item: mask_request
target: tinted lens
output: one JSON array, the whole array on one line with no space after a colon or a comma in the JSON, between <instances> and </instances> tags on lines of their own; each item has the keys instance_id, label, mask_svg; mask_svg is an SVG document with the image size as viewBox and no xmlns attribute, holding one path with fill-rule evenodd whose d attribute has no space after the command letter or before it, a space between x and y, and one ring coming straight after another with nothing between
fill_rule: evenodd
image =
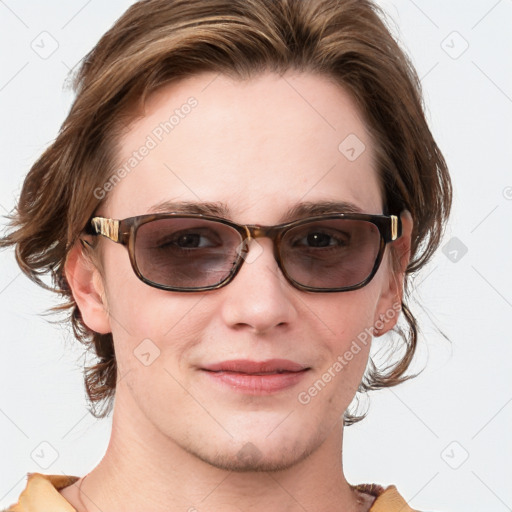
<instances>
[{"instance_id":1,"label":"tinted lens","mask_svg":"<svg viewBox=\"0 0 512 512\"><path fill-rule=\"evenodd\" d=\"M242 241L240 234L230 226L217 222L193 218L167 218L148 222L138 227L135 242L135 260L140 273L147 279L157 284L180 288L196 288L215 285L224 280L232 271L237 259L237 249Z\"/></svg>"},{"instance_id":2,"label":"tinted lens","mask_svg":"<svg viewBox=\"0 0 512 512\"><path fill-rule=\"evenodd\" d=\"M329 289L355 286L367 279L371 274L379 254L381 242L381 236L377 226L370 222L358 220L334 219L303 224L289 230L283 238L281 246L281 257L286 273L294 280L303 285L312 287Z\"/></svg>"}]
</instances>

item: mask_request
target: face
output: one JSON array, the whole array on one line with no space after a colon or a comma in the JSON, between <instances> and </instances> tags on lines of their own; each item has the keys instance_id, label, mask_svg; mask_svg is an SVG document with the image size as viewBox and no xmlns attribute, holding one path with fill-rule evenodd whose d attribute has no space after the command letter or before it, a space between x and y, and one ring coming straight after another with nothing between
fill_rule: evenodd
<instances>
[{"instance_id":1,"label":"face","mask_svg":"<svg viewBox=\"0 0 512 512\"><path fill-rule=\"evenodd\" d=\"M85 322L93 329L113 332L119 376L115 402L124 408L123 416L144 427L142 431L172 443L214 466L238 470L287 468L316 450L329 437L356 393L368 360L373 326L380 321L382 334L397 321L400 289L391 268L388 247L379 271L368 285L358 290L339 293L312 293L296 289L283 277L274 258L271 239L261 238L251 245L246 260L235 279L225 287L207 292L180 293L156 289L140 281L131 269L127 248L100 237L104 277L94 279L108 313L77 297ZM148 100L144 117L136 119L120 142L119 163L131 168L112 190L98 214L117 220L156 211L173 211L166 203L215 203L223 207L223 217L242 224L274 225L288 220L287 211L304 202L344 201L365 213L382 214L383 203L376 168L373 142L351 98L343 89L322 77L310 74L288 74L283 77L268 73L241 83L217 74L202 74L162 88ZM229 360L264 362L278 359L305 369L299 372L263 376L222 373L205 370Z\"/></svg>"}]
</instances>

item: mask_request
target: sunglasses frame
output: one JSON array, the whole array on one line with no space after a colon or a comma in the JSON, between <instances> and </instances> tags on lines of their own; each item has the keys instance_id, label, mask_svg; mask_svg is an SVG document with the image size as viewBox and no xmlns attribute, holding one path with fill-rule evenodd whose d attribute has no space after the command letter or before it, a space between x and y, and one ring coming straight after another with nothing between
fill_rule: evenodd
<instances>
[{"instance_id":1,"label":"sunglasses frame","mask_svg":"<svg viewBox=\"0 0 512 512\"><path fill-rule=\"evenodd\" d=\"M402 234L402 225L400 216L351 213L332 213L299 219L294 221L272 226L256 225L244 225L219 217L200 214L188 214L176 212L147 214L119 220L96 216L91 219L86 228L85 233L95 236L101 235L126 247L128 251L132 268L139 279L150 286L167 291L192 292L208 291L224 287L232 281L239 271L245 260L244 256L240 252L231 272L227 277L217 284L201 287L183 288L160 284L150 280L143 276L138 267L135 256L135 247L137 231L140 226L157 220L169 218L194 218L216 222L229 226L238 232L241 237L241 245L247 246L251 239L266 237L273 240L274 256L281 271L290 284L300 290L314 292L340 292L356 290L368 284L375 275L381 263L387 243L397 240ZM380 247L372 271L366 279L352 286L335 288L320 288L304 285L296 281L288 275L282 262L280 250L280 244L283 237L288 230L307 223L332 219L362 220L373 224L378 228L380 235Z\"/></svg>"}]
</instances>

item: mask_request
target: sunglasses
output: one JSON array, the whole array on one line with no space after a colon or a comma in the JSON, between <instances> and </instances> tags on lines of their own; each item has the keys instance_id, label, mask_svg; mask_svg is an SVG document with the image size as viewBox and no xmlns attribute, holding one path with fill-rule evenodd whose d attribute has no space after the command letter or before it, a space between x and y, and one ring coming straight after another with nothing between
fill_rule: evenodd
<instances>
[{"instance_id":1,"label":"sunglasses","mask_svg":"<svg viewBox=\"0 0 512 512\"><path fill-rule=\"evenodd\" d=\"M341 213L333 213L301 219L275 226L241 225L223 218L198 214L164 213L143 215L120 220L93 216L86 230L89 235L101 235L128 248L132 268L140 280L149 285L163 290L188 292L218 289L230 283L248 258L251 239L266 237L273 241L274 256L285 278L297 289L314 292L340 292L358 289L369 283L376 273L382 260L386 244L400 238L402 231L400 216Z\"/></svg>"}]
</instances>

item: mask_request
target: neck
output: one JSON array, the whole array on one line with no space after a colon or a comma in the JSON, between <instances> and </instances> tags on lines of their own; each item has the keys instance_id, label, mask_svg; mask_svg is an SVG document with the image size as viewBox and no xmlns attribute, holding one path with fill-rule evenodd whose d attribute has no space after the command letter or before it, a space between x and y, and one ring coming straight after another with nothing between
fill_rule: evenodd
<instances>
[{"instance_id":1,"label":"neck","mask_svg":"<svg viewBox=\"0 0 512 512\"><path fill-rule=\"evenodd\" d=\"M112 433L106 453L99 465L87 475L74 505L78 512L102 512L151 510L155 512L183 511L194 512L233 512L241 510L251 512L277 510L289 512L335 510L354 512L368 509L370 502L350 487L344 476L342 466L342 448L343 426L341 421L334 425L327 437L311 454L286 469L271 471L255 471L237 472L217 468L186 451L170 438L157 429L141 415L135 422L133 414L122 414L130 409L119 403L127 398L118 390L114 409Z\"/></svg>"}]
</instances>

